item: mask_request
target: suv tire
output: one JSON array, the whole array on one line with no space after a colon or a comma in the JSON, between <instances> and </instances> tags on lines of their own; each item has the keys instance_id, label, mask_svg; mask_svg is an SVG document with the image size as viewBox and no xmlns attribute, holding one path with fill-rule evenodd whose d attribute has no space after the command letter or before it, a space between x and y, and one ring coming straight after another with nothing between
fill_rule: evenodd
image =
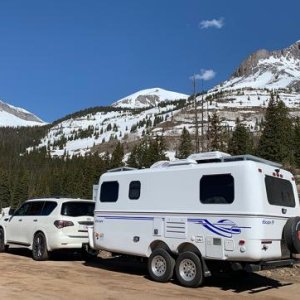
<instances>
[{"instance_id":1,"label":"suv tire","mask_svg":"<svg viewBox=\"0 0 300 300\"><path fill-rule=\"evenodd\" d=\"M4 230L1 226L0 231L0 253L3 252L7 251L8 247L9 246L5 245L5 237Z\"/></svg>"},{"instance_id":2,"label":"suv tire","mask_svg":"<svg viewBox=\"0 0 300 300\"><path fill-rule=\"evenodd\" d=\"M34 235L32 249L32 256L34 260L39 261L43 261L48 260L49 256L49 254L47 248L47 244L45 236L42 232L39 232Z\"/></svg>"}]
</instances>

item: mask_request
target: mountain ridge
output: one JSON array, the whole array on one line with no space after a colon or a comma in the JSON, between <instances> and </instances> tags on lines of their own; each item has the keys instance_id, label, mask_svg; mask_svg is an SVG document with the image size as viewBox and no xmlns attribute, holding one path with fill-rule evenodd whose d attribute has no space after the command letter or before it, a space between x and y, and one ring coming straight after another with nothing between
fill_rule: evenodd
<instances>
[{"instance_id":1,"label":"mountain ridge","mask_svg":"<svg viewBox=\"0 0 300 300\"><path fill-rule=\"evenodd\" d=\"M14 127L23 126L40 126L45 125L47 124L38 117L32 113L22 108L13 106L7 103L0 100L0 125L1 127L6 126Z\"/></svg>"}]
</instances>

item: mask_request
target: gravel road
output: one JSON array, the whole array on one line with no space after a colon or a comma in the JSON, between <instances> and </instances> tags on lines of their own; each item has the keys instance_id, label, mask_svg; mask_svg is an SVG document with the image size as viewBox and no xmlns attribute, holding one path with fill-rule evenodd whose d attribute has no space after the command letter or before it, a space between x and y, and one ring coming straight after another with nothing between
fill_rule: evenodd
<instances>
[{"instance_id":1,"label":"gravel road","mask_svg":"<svg viewBox=\"0 0 300 300\"><path fill-rule=\"evenodd\" d=\"M92 262L86 262L73 255L57 255L52 260L44 262L37 262L32 260L30 252L17 250L0 254L0 266L1 270L0 283L0 299L62 299L98 299L201 299L271 299L298 299L300 291L300 268L292 268L256 273L240 278L233 278L228 275L224 275L208 279L203 287L194 289L181 287L174 281L164 284L151 281L147 275L146 264L121 257L104 259L100 258Z\"/></svg>"}]
</instances>

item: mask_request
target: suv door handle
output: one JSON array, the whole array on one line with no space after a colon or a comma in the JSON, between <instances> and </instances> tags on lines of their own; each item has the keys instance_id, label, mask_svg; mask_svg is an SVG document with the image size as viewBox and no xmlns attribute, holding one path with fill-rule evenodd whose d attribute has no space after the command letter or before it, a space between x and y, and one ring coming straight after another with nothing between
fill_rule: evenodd
<instances>
[{"instance_id":1,"label":"suv door handle","mask_svg":"<svg viewBox=\"0 0 300 300\"><path fill-rule=\"evenodd\" d=\"M17 220L20 222L23 220L21 219Z\"/></svg>"},{"instance_id":2,"label":"suv door handle","mask_svg":"<svg viewBox=\"0 0 300 300\"><path fill-rule=\"evenodd\" d=\"M37 222L39 220L35 219L34 218L33 222Z\"/></svg>"}]
</instances>

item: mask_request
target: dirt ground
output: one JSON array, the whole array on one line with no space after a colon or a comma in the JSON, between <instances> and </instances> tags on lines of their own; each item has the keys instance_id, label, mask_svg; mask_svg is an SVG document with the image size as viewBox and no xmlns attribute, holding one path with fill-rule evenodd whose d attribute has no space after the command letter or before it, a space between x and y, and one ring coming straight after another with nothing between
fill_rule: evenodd
<instances>
[{"instance_id":1,"label":"dirt ground","mask_svg":"<svg viewBox=\"0 0 300 300\"><path fill-rule=\"evenodd\" d=\"M30 252L11 249L9 253L0 253L0 266L1 270L0 281L0 299L79 299L144 299L234 299L299 299L300 287L300 267L281 269L250 274L242 278L232 277L225 275L207 279L204 287L194 289L181 287L174 281L164 284L151 281L147 275L146 264L122 257L110 258L103 259L99 258L92 262L86 262L73 255L57 255L49 261L43 262L37 262L32 260Z\"/></svg>"}]
</instances>

